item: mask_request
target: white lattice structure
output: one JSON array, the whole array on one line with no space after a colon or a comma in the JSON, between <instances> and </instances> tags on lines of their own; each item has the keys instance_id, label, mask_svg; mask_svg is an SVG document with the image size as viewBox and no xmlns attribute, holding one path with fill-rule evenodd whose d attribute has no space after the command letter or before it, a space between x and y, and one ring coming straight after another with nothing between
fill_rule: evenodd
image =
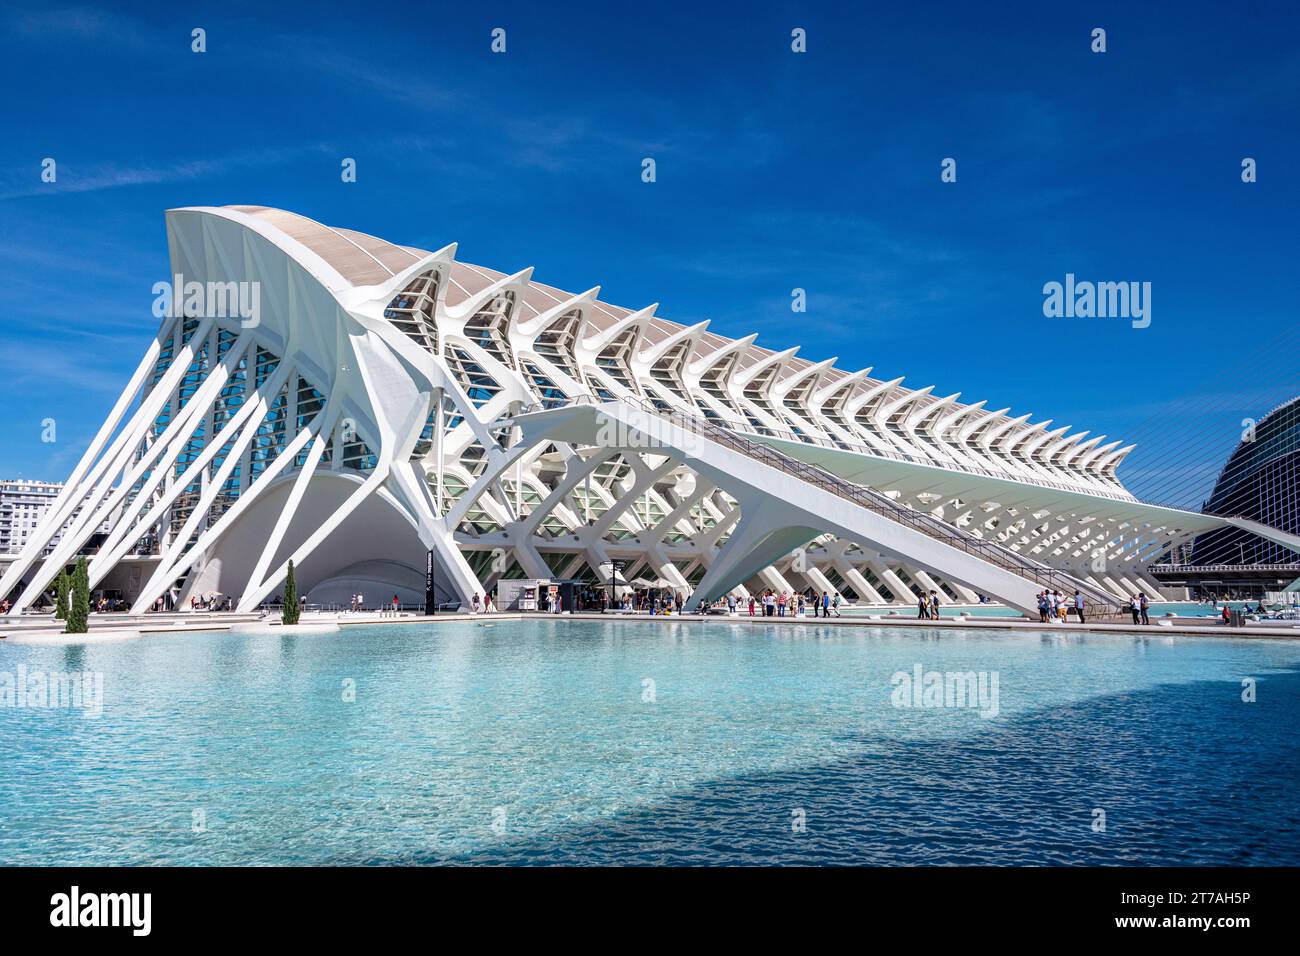
<instances>
[{"instance_id":1,"label":"white lattice structure","mask_svg":"<svg viewBox=\"0 0 1300 956\"><path fill-rule=\"evenodd\" d=\"M422 602L425 553L436 552L440 598L464 600L491 589L500 575L608 580L611 559L627 560L626 578L654 577L705 597L762 587L840 592L852 600L911 603L916 588L971 601L981 592L1025 608L1042 577L1007 572L1015 563L1064 571L1102 594L1159 596L1144 567L1167 549L1225 520L1139 503L1115 475L1131 445L919 389L778 351L657 318L655 305L632 312L600 301L597 287L576 295L531 281L531 268L508 275L460 262L452 245L431 254L266 207L172 209L166 222L173 272L198 283L257 282L262 306L257 324L200 313L164 319L155 340L43 522L0 580L19 613L38 600L57 571L89 549L92 585L121 591L142 611L166 594L183 607L191 595L222 593L247 610L278 594L292 558L301 590L317 603L344 602L352 592ZM838 506L848 492L796 478L790 462L807 462L873 491L871 499ZM703 437L719 429L774 450L771 457ZM902 512L957 530L949 540ZM673 413L680 428L632 405Z\"/></svg>"}]
</instances>

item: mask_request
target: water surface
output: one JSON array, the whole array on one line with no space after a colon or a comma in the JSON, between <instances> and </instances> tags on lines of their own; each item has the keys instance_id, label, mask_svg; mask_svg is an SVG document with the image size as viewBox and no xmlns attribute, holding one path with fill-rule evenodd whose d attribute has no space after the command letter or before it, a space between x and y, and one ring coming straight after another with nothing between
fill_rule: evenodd
<instances>
[{"instance_id":1,"label":"water surface","mask_svg":"<svg viewBox=\"0 0 1300 956\"><path fill-rule=\"evenodd\" d=\"M878 627L820 627L813 623L529 621L430 625L419 623L353 627L321 636L198 634L152 636L126 643L50 648L0 644L0 672L98 670L106 679L103 714L0 706L0 862L11 864L696 863L1299 864L1300 644L1282 640ZM892 676L920 664L925 671L997 673L998 714L988 719L971 707L894 707ZM1257 702L1242 702L1242 678L1256 680Z\"/></svg>"}]
</instances>

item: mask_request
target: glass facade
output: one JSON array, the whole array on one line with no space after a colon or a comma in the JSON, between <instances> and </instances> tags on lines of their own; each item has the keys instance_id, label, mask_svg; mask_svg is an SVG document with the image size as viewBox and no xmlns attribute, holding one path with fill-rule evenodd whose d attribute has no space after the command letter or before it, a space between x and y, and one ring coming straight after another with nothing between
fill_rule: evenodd
<instances>
[{"instance_id":1,"label":"glass facade","mask_svg":"<svg viewBox=\"0 0 1300 956\"><path fill-rule=\"evenodd\" d=\"M1203 510L1208 513L1246 517L1286 532L1300 533L1300 481L1300 395L1271 412L1246 432L1241 442L1228 459ZM1300 562L1300 557L1287 548L1240 529L1228 528L1198 536L1192 550L1191 563L1201 566L1219 564L1290 564Z\"/></svg>"}]
</instances>

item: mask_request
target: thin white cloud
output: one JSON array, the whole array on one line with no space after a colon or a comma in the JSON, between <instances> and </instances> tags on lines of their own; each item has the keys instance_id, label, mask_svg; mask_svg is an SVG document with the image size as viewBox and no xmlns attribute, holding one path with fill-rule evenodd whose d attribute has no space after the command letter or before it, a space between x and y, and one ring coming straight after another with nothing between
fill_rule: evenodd
<instances>
[{"instance_id":1,"label":"thin white cloud","mask_svg":"<svg viewBox=\"0 0 1300 956\"><path fill-rule=\"evenodd\" d=\"M267 167L293 161L310 154L322 154L329 150L324 144L308 144L288 148L249 150L209 159L196 159L167 164L149 164L131 165L120 162L80 166L74 158L61 163L56 156L56 182L50 183L40 182L39 167L34 166L26 184L19 185L17 174L11 173L5 185L0 188L0 201L40 196L97 191L131 186L188 181L216 177L237 169Z\"/></svg>"},{"instance_id":2,"label":"thin white cloud","mask_svg":"<svg viewBox=\"0 0 1300 956\"><path fill-rule=\"evenodd\" d=\"M9 33L31 40L47 40L64 42L70 39L114 45L121 49L137 52L158 48L164 41L160 34L133 18L99 8L84 6L50 9L11 11L5 20Z\"/></svg>"}]
</instances>

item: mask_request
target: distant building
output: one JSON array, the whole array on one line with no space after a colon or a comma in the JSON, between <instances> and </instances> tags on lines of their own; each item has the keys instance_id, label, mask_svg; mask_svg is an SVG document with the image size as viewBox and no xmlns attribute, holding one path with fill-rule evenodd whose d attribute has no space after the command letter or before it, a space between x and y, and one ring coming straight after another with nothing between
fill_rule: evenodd
<instances>
[{"instance_id":1,"label":"distant building","mask_svg":"<svg viewBox=\"0 0 1300 956\"><path fill-rule=\"evenodd\" d=\"M1208 513L1243 516L1288 533L1300 533L1300 395L1272 410L1251 428L1226 462L1205 508ZM1297 562L1296 554L1280 544L1239 528L1214 530L1197 538L1191 560L1196 564L1276 564Z\"/></svg>"},{"instance_id":2,"label":"distant building","mask_svg":"<svg viewBox=\"0 0 1300 956\"><path fill-rule=\"evenodd\" d=\"M62 489L64 483L24 479L0 479L0 554L18 554ZM50 540L51 547L58 542L61 531Z\"/></svg>"},{"instance_id":3,"label":"distant building","mask_svg":"<svg viewBox=\"0 0 1300 956\"><path fill-rule=\"evenodd\" d=\"M1286 589L1300 578L1300 557L1282 542L1256 534L1260 524L1287 535L1300 535L1300 395L1274 408L1247 431L1226 462L1204 507L1205 513L1246 519L1251 525L1222 527L1199 535L1192 542L1173 549L1169 559L1151 569L1155 577L1168 585L1186 587L1194 595L1256 597Z\"/></svg>"}]
</instances>

